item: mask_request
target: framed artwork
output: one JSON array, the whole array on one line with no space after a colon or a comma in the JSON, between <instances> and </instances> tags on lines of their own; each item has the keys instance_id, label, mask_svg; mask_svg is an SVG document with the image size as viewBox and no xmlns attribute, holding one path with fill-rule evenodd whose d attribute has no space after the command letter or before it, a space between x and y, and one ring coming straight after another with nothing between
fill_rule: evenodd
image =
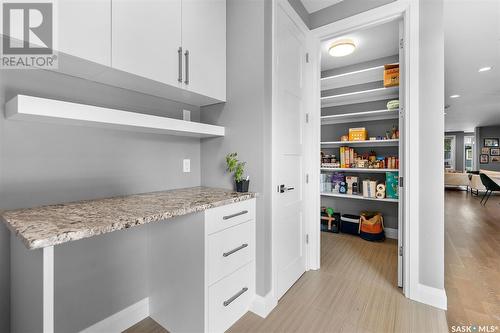
<instances>
[{"instance_id":1,"label":"framed artwork","mask_svg":"<svg viewBox=\"0 0 500 333\"><path fill-rule=\"evenodd\" d=\"M500 162L500 156L492 156L491 155L490 160L491 163Z\"/></svg>"},{"instance_id":2,"label":"framed artwork","mask_svg":"<svg viewBox=\"0 0 500 333\"><path fill-rule=\"evenodd\" d=\"M500 147L500 142L499 138L485 138L484 141L484 147Z\"/></svg>"},{"instance_id":3,"label":"framed artwork","mask_svg":"<svg viewBox=\"0 0 500 333\"><path fill-rule=\"evenodd\" d=\"M480 157L480 162L481 164L485 164L489 163L489 156L485 154L481 154Z\"/></svg>"},{"instance_id":4,"label":"framed artwork","mask_svg":"<svg viewBox=\"0 0 500 333\"><path fill-rule=\"evenodd\" d=\"M484 146L481 150L481 154L484 154L489 155L490 153L490 148L485 148Z\"/></svg>"},{"instance_id":5,"label":"framed artwork","mask_svg":"<svg viewBox=\"0 0 500 333\"><path fill-rule=\"evenodd\" d=\"M500 156L500 148L491 148L490 151L490 155L493 156Z\"/></svg>"}]
</instances>

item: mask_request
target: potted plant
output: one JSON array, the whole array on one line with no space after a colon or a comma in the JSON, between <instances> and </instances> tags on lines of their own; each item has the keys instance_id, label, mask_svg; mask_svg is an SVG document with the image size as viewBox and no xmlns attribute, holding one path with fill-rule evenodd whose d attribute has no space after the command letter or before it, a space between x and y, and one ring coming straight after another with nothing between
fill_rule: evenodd
<instances>
[{"instance_id":1,"label":"potted plant","mask_svg":"<svg viewBox=\"0 0 500 333\"><path fill-rule=\"evenodd\" d=\"M234 173L234 178L237 192L248 192L249 186L249 177L243 178L244 172L244 167L246 163L239 161L237 157L237 153L230 153L226 155L226 162L227 168L226 168L228 172Z\"/></svg>"}]
</instances>

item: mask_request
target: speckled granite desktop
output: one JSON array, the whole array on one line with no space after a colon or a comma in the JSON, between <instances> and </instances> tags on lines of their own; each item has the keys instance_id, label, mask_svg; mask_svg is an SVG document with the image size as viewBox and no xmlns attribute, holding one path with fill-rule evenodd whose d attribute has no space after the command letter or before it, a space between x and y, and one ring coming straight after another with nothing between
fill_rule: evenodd
<instances>
[{"instance_id":1,"label":"speckled granite desktop","mask_svg":"<svg viewBox=\"0 0 500 333\"><path fill-rule=\"evenodd\" d=\"M17 235L29 249L36 249L64 243L124 229L153 222L159 221L245 200L257 197L255 193L240 193L229 190L206 187L194 187L188 188L148 193L94 200L51 205L27 209L20 209L0 212L2 219L9 229Z\"/></svg>"}]
</instances>

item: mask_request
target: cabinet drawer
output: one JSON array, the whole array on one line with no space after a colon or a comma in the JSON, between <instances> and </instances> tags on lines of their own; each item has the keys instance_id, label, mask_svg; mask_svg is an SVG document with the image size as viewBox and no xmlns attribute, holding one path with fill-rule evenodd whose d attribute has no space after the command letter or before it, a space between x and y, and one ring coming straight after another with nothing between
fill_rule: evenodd
<instances>
[{"instance_id":1,"label":"cabinet drawer","mask_svg":"<svg viewBox=\"0 0 500 333\"><path fill-rule=\"evenodd\" d=\"M210 285L233 272L240 267L254 260L255 246L254 235L255 221L248 221L208 236L208 264L209 285Z\"/></svg>"},{"instance_id":2,"label":"cabinet drawer","mask_svg":"<svg viewBox=\"0 0 500 333\"><path fill-rule=\"evenodd\" d=\"M253 263L249 263L232 274L218 282L209 288L208 321L209 332L224 332L247 312L254 297Z\"/></svg>"},{"instance_id":3,"label":"cabinet drawer","mask_svg":"<svg viewBox=\"0 0 500 333\"><path fill-rule=\"evenodd\" d=\"M251 199L236 203L206 210L205 213L206 229L208 234L211 234L238 224L255 219L255 199Z\"/></svg>"}]
</instances>

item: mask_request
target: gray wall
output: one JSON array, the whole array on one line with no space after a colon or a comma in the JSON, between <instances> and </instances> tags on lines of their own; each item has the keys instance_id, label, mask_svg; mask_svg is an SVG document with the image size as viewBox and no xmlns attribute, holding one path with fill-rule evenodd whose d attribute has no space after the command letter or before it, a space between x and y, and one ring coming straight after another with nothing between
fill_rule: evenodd
<instances>
[{"instance_id":1,"label":"gray wall","mask_svg":"<svg viewBox=\"0 0 500 333\"><path fill-rule=\"evenodd\" d=\"M270 110L271 92L270 85L271 37L270 26L271 18L270 1L239 0L227 2L227 104L219 105L202 108L201 117L204 122L226 126L226 136L222 138L207 139L202 142L201 159L203 167L201 174L202 185L233 188L233 181L230 175L225 173L224 156L230 152L238 152L240 158L247 162L247 173L250 177L250 190L258 192L256 225L257 241L257 292L264 296L271 288L271 260L270 187L271 170L270 165L270 137L271 115Z\"/></svg>"},{"instance_id":2,"label":"gray wall","mask_svg":"<svg viewBox=\"0 0 500 333\"><path fill-rule=\"evenodd\" d=\"M493 126L481 127L477 128L479 135L479 141L477 141L476 146L478 147L477 151L478 161L479 159L479 154L481 154L481 150L484 146L484 138L500 138L500 126ZM500 162L496 162L485 164L481 164L478 162L479 169L483 169L495 171L500 171Z\"/></svg>"},{"instance_id":3,"label":"gray wall","mask_svg":"<svg viewBox=\"0 0 500 333\"><path fill-rule=\"evenodd\" d=\"M92 128L5 120L4 115L4 102L18 93L94 104L180 118L183 108L191 109L193 120L199 119L198 108L144 95L42 70L3 70L0 76L0 209L7 209L94 198L200 185L200 139ZM0 332L9 331L9 248L8 233L2 225L0 229ZM130 290L117 288L114 292L118 303L113 305L115 309L128 306L127 302L120 302L119 294ZM191 158L191 173L182 173L182 162L184 158ZM92 250L91 242L80 245L82 251ZM95 317L95 321L103 319Z\"/></svg>"},{"instance_id":4,"label":"gray wall","mask_svg":"<svg viewBox=\"0 0 500 333\"><path fill-rule=\"evenodd\" d=\"M397 0L346 0L318 11L308 14L300 0L288 0L291 5L305 23L311 30L346 18L390 3Z\"/></svg>"},{"instance_id":5,"label":"gray wall","mask_svg":"<svg viewBox=\"0 0 500 333\"><path fill-rule=\"evenodd\" d=\"M443 0L419 0L419 25L420 41L419 68L420 72L419 125L420 150L419 155L419 184L420 188L419 209L419 282L424 285L439 289L444 289L444 193L443 189L444 177L444 112L444 46L443 17Z\"/></svg>"}]
</instances>

